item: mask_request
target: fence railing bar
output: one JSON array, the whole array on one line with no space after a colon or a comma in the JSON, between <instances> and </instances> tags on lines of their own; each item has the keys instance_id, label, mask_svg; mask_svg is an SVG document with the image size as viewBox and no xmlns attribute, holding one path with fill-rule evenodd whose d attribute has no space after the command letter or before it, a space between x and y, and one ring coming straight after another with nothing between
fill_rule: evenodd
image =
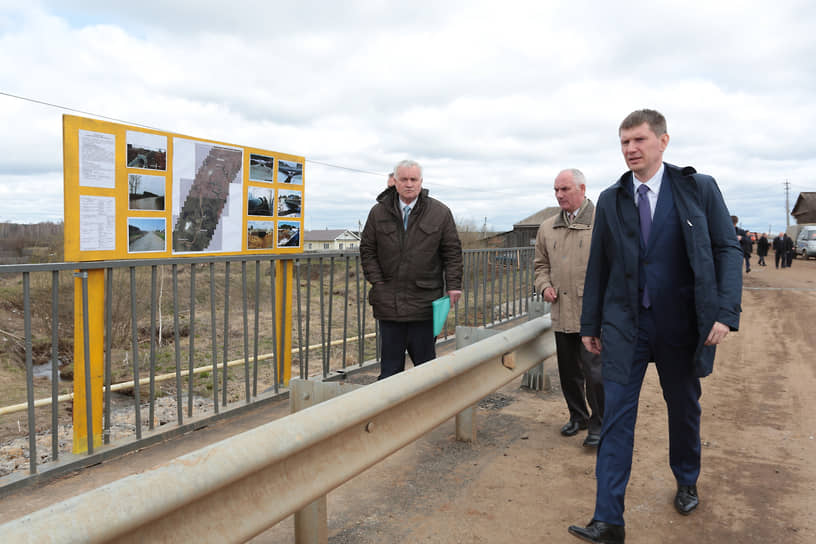
<instances>
[{"instance_id":1,"label":"fence railing bar","mask_svg":"<svg viewBox=\"0 0 816 544\"><path fill-rule=\"evenodd\" d=\"M210 297L210 319L211 323L210 326L212 341L211 340L212 374L213 404L215 414L219 414L219 392L218 369L217 336L216 302L215 289L215 263L209 263Z\"/></svg>"},{"instance_id":2,"label":"fence railing bar","mask_svg":"<svg viewBox=\"0 0 816 544\"><path fill-rule=\"evenodd\" d=\"M230 306L229 302L230 286L230 261L225 262L224 277L225 290L224 295L224 309L223 336L222 340L223 344L223 363L222 386L222 407L227 408L227 395L228 373L227 363L229 356L229 341L230 337L229 320L229 310Z\"/></svg>"},{"instance_id":3,"label":"fence railing bar","mask_svg":"<svg viewBox=\"0 0 816 544\"><path fill-rule=\"evenodd\" d=\"M183 400L182 375L182 368L180 346L179 302L178 285L178 264L172 264L172 286L174 337L175 369L176 385L175 400L176 398L177 424L182 425L184 420L183 409L184 405ZM139 387L134 387L134 391L138 391Z\"/></svg>"},{"instance_id":4,"label":"fence railing bar","mask_svg":"<svg viewBox=\"0 0 816 544\"><path fill-rule=\"evenodd\" d=\"M193 370L195 366L195 325L196 321L195 317L196 301L196 266L194 263L190 265L190 310L188 364L189 373L188 378L188 417L193 417L193 405L194 379Z\"/></svg>"},{"instance_id":5,"label":"fence railing bar","mask_svg":"<svg viewBox=\"0 0 816 544\"><path fill-rule=\"evenodd\" d=\"M275 262L271 262L270 279L270 298L272 306L272 331L273 353L273 370L274 392L277 394L280 380L279 375L279 369L281 359L280 354L284 352L278 341L278 305L276 297L277 273L277 266ZM300 291L298 287L298 310L300 307ZM301 336L300 329L300 319L298 323L299 329L299 337ZM302 354L302 344L299 344L300 353ZM285 323L285 312L281 321ZM283 278L285 281L287 274L283 273Z\"/></svg>"},{"instance_id":6,"label":"fence railing bar","mask_svg":"<svg viewBox=\"0 0 816 544\"><path fill-rule=\"evenodd\" d=\"M80 273L82 289L82 304L83 312L82 321L83 343L84 359L83 363L84 371L86 414L87 450L89 455L93 454L93 431L91 381L90 360L90 346L88 288L88 272ZM36 443L33 443L30 456L34 459L36 450ZM30 435L34 434L30 428Z\"/></svg>"},{"instance_id":7,"label":"fence railing bar","mask_svg":"<svg viewBox=\"0 0 816 544\"><path fill-rule=\"evenodd\" d=\"M260 279L261 273L260 260L255 260L255 282L253 295L254 319L253 350L253 368L252 391L252 396L257 396L258 392L258 362L259 340L260 336L259 331L260 307L261 294L260 291Z\"/></svg>"},{"instance_id":8,"label":"fence railing bar","mask_svg":"<svg viewBox=\"0 0 816 544\"><path fill-rule=\"evenodd\" d=\"M36 436L34 402L32 345L30 289L30 273L24 271L23 276L23 295L25 354L27 405L29 445L29 473L34 475L37 471Z\"/></svg>"},{"instance_id":9,"label":"fence railing bar","mask_svg":"<svg viewBox=\"0 0 816 544\"><path fill-rule=\"evenodd\" d=\"M245 363L244 367L245 399L246 404L251 403L250 369L249 364L249 350L248 327L248 308L247 285L247 275L246 260L241 260L242 274L242 313L243 319L242 323L243 327L243 354Z\"/></svg>"},{"instance_id":10,"label":"fence railing bar","mask_svg":"<svg viewBox=\"0 0 816 544\"><path fill-rule=\"evenodd\" d=\"M52 402L51 417L51 459L56 462L59 458L59 406L57 400L59 393L59 338L58 334L59 326L59 314L58 310L59 302L58 292L59 272L55 270L52 273L52 301L51 306L52 312L51 316L52 330L51 375L51 396Z\"/></svg>"},{"instance_id":11,"label":"fence railing bar","mask_svg":"<svg viewBox=\"0 0 816 544\"><path fill-rule=\"evenodd\" d=\"M156 415L155 411L156 397L155 383L156 363L156 348L157 334L156 323L157 301L157 266L153 265L151 268L151 283L150 298L151 302L150 321L150 338L149 371L149 415L148 429L153 431ZM106 322L110 326L110 318ZM109 404L106 412L110 411Z\"/></svg>"}]
</instances>

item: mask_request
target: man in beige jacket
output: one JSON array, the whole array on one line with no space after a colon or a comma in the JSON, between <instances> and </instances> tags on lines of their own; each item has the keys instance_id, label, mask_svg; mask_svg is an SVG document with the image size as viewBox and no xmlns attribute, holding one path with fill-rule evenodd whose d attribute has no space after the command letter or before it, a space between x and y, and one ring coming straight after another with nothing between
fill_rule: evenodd
<instances>
[{"instance_id":1,"label":"man in beige jacket","mask_svg":"<svg viewBox=\"0 0 816 544\"><path fill-rule=\"evenodd\" d=\"M554 182L555 195L561 209L559 213L543 222L538 231L535 248L535 289L551 305L552 326L555 332L559 377L571 419L559 430L563 436L573 436L580 430L589 428L583 444L587 447L597 447L599 443L604 404L604 398L600 356L588 352L582 344L579 332L584 281L590 247L595 207L585 196L586 184L584 175L578 169L568 169L559 173Z\"/></svg>"}]
</instances>

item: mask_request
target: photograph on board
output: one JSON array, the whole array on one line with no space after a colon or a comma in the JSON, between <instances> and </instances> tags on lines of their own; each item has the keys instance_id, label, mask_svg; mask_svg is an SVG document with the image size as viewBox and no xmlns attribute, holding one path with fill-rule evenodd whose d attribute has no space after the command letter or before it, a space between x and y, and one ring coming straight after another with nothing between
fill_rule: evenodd
<instances>
[{"instance_id":1,"label":"photograph on board","mask_svg":"<svg viewBox=\"0 0 816 544\"><path fill-rule=\"evenodd\" d=\"M129 210L144 210L161 211L165 210L165 192L166 180L165 176L138 174L128 174Z\"/></svg>"},{"instance_id":2,"label":"photograph on board","mask_svg":"<svg viewBox=\"0 0 816 544\"><path fill-rule=\"evenodd\" d=\"M302 204L302 192L294 190L286 190L282 189L278 191L277 206L277 215L281 217L287 217L292 218L301 216Z\"/></svg>"},{"instance_id":3,"label":"photograph on board","mask_svg":"<svg viewBox=\"0 0 816 544\"><path fill-rule=\"evenodd\" d=\"M128 253L157 252L162 252L166 251L166 220L163 218L153 218L129 217L127 222L128 226Z\"/></svg>"},{"instance_id":4,"label":"photograph on board","mask_svg":"<svg viewBox=\"0 0 816 544\"><path fill-rule=\"evenodd\" d=\"M247 250L275 249L275 225L274 221L247 221Z\"/></svg>"},{"instance_id":5,"label":"photograph on board","mask_svg":"<svg viewBox=\"0 0 816 544\"><path fill-rule=\"evenodd\" d=\"M173 225L172 236L172 248L174 253L204 252L237 252L242 250L244 223L243 168L243 150L180 138L173 138L173 179L171 208Z\"/></svg>"},{"instance_id":6,"label":"photograph on board","mask_svg":"<svg viewBox=\"0 0 816 544\"><path fill-rule=\"evenodd\" d=\"M137 168L166 171L167 167L167 138L166 136L133 131L127 131L127 135L126 139L127 145L127 166L130 168Z\"/></svg>"},{"instance_id":7,"label":"photograph on board","mask_svg":"<svg viewBox=\"0 0 816 544\"><path fill-rule=\"evenodd\" d=\"M277 238L277 245L279 248L284 247L300 247L300 222L290 222L278 221Z\"/></svg>"},{"instance_id":8,"label":"photograph on board","mask_svg":"<svg viewBox=\"0 0 816 544\"><path fill-rule=\"evenodd\" d=\"M278 183L297 184L302 184L303 164L294 161L278 160Z\"/></svg>"},{"instance_id":9,"label":"photograph on board","mask_svg":"<svg viewBox=\"0 0 816 544\"><path fill-rule=\"evenodd\" d=\"M248 197L247 214L254 216L273 216L274 189L268 189L249 186L248 191Z\"/></svg>"},{"instance_id":10,"label":"photograph on board","mask_svg":"<svg viewBox=\"0 0 816 544\"><path fill-rule=\"evenodd\" d=\"M253 181L268 182L270 183L274 181L274 159L275 158L257 154L250 154L249 180Z\"/></svg>"}]
</instances>

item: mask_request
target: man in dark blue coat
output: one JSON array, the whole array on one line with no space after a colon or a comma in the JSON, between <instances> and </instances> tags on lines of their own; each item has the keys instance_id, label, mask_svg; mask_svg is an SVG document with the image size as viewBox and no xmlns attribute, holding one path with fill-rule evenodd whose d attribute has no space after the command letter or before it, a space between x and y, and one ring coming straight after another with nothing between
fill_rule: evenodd
<instances>
[{"instance_id":1,"label":"man in dark blue coat","mask_svg":"<svg viewBox=\"0 0 816 544\"><path fill-rule=\"evenodd\" d=\"M648 363L655 362L668 412L669 434L669 463L677 483L674 505L681 514L688 515L698 506L697 481L700 471L700 378L712 373L715 348L731 330L738 330L742 284L742 255L728 211L714 179L689 167L681 169L662 161L669 139L664 116L655 110L637 110L625 118L619 130L622 153L629 169L615 184L601 193L598 201L584 290L581 326L582 340L589 351L601 354L605 394L605 414L596 463L597 492L594 516L588 526L570 526L569 532L590 542L624 543L624 495L630 474L639 394Z\"/></svg>"}]
</instances>

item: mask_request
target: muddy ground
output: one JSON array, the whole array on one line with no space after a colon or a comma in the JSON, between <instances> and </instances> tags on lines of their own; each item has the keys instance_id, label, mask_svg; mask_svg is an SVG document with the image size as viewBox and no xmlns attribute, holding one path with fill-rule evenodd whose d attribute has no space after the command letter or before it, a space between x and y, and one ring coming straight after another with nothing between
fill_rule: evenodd
<instances>
[{"instance_id":1,"label":"muddy ground","mask_svg":"<svg viewBox=\"0 0 816 544\"><path fill-rule=\"evenodd\" d=\"M741 330L729 336L719 350L713 375L703 380L703 466L698 486L702 504L690 517L679 516L672 506L675 485L668 465L666 413L655 371L650 367L642 390L632 477L626 494L627 543L816 543L816 334L816 261L796 261L790 270L755 267L745 278ZM480 403L476 444L456 443L452 420L329 494L329 543L451 543L580 542L567 533L567 525L590 521L594 502L594 452L581 447L582 435L565 439L557 432L567 417L552 361L546 363L553 385L552 391L535 393L521 388L517 380ZM184 440L149 448L121 462L113 461L85 470L81 477L68 478L0 499L0 523L66 496L149 467L252 424L248 422L215 425ZM294 542L291 518L252 540L254 544Z\"/></svg>"}]
</instances>

